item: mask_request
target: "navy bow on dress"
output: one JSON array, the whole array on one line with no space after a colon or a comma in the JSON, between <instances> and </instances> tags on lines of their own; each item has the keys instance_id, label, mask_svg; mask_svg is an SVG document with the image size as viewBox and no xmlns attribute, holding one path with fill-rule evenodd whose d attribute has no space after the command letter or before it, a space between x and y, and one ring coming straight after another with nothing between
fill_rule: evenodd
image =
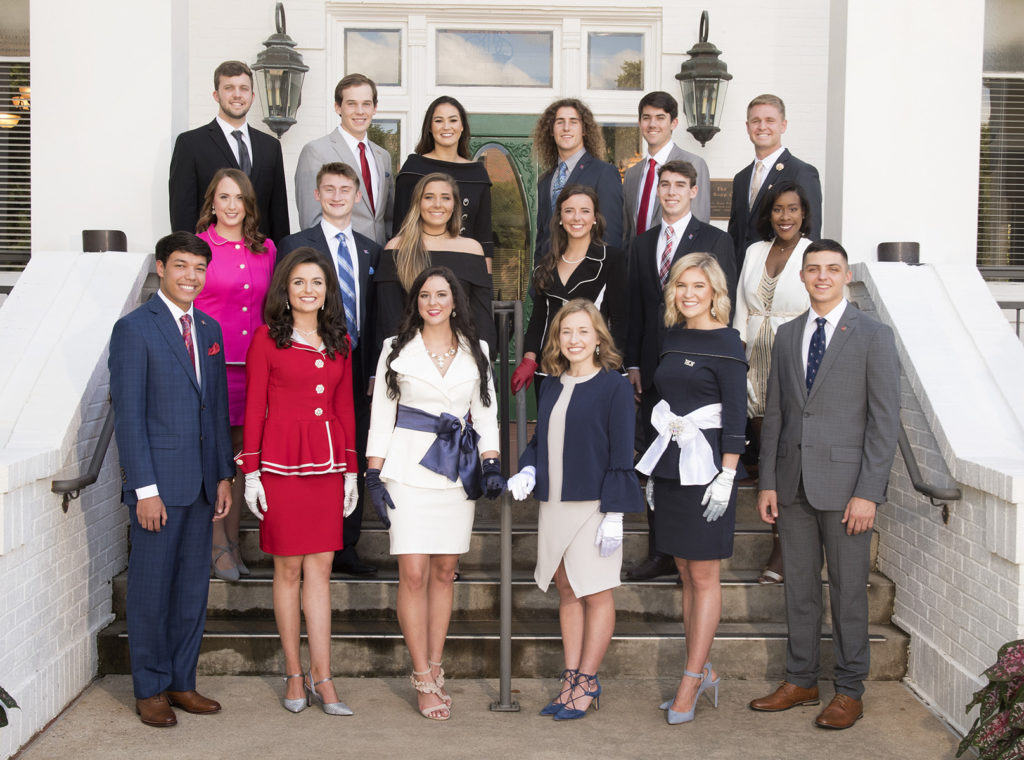
<instances>
[{"instance_id":1,"label":"navy bow on dress","mask_svg":"<svg viewBox=\"0 0 1024 760\"><path fill-rule=\"evenodd\" d=\"M481 484L481 468L477 447L480 437L467 418L461 419L448 413L434 415L416 408L399 404L395 427L436 434L436 438L419 463L429 470L442 475L452 482L456 482L460 477L468 498L475 500L483 495Z\"/></svg>"}]
</instances>

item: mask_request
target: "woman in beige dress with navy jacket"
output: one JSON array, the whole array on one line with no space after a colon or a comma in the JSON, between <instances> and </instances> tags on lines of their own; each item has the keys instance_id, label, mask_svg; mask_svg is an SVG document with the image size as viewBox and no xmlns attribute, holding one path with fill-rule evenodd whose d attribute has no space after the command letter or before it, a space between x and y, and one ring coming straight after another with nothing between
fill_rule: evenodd
<instances>
[{"instance_id":1,"label":"woman in beige dress with navy jacket","mask_svg":"<svg viewBox=\"0 0 1024 760\"><path fill-rule=\"evenodd\" d=\"M565 661L561 692L540 712L557 720L582 719L591 703L597 708L601 687L597 674L613 633L615 613L612 589L620 585L622 528L623 513L644 511L638 480L633 468L634 405L631 384L616 371L622 361L599 310L587 299L574 299L555 313L542 354L542 365L549 378L541 387L535 434L520 459L520 472L509 480L509 491L520 501L532 490L541 502L538 518L538 555L534 581L545 592L553 577L560 597L559 616Z\"/></svg>"},{"instance_id":2,"label":"woman in beige dress with navy jacket","mask_svg":"<svg viewBox=\"0 0 1024 760\"><path fill-rule=\"evenodd\" d=\"M366 488L378 516L390 531L390 552L398 556L399 581L397 616L413 663L412 683L418 693L419 711L431 720L448 720L452 701L445 688L441 660L452 608L454 573L458 556L469 549L476 499L485 494L493 499L503 491L505 483L500 474L497 408L485 342L478 340L466 297L453 271L444 267L429 267L413 280L399 334L384 341L377 367L367 447Z\"/></svg>"}]
</instances>

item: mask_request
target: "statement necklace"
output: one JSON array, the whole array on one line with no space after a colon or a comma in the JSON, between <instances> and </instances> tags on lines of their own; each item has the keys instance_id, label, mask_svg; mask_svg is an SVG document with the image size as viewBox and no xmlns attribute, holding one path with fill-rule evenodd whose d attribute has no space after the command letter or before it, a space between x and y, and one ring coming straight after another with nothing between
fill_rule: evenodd
<instances>
[{"instance_id":1,"label":"statement necklace","mask_svg":"<svg viewBox=\"0 0 1024 760\"><path fill-rule=\"evenodd\" d=\"M457 353L457 344L450 347L447 351L437 354L427 351L429 357L438 366L439 370L443 370L448 361Z\"/></svg>"},{"instance_id":2,"label":"statement necklace","mask_svg":"<svg viewBox=\"0 0 1024 760\"><path fill-rule=\"evenodd\" d=\"M310 336L314 336L318 334L318 327L311 330L303 330L293 325L293 330L308 339Z\"/></svg>"}]
</instances>

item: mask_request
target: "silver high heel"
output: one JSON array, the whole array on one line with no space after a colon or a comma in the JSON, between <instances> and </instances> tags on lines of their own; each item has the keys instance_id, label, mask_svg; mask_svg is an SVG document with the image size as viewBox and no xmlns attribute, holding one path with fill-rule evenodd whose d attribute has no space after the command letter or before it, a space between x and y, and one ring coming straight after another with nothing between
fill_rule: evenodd
<instances>
[{"instance_id":1,"label":"silver high heel","mask_svg":"<svg viewBox=\"0 0 1024 760\"><path fill-rule=\"evenodd\" d=\"M323 698L316 689L316 687L331 680L330 676L314 683L312 679L311 670L306 675L304 682L304 688L306 692L306 697L307 705L312 705L314 700L319 702L324 713L329 715L344 716L348 716L353 715L353 711L346 705L340 701L332 703L326 703Z\"/></svg>"},{"instance_id":2,"label":"silver high heel","mask_svg":"<svg viewBox=\"0 0 1024 760\"><path fill-rule=\"evenodd\" d=\"M234 556L234 552L238 551L239 558L236 562L236 568L241 576L248 576L252 574L241 558L239 541L232 541L228 540L228 545L232 552L232 556Z\"/></svg>"},{"instance_id":3,"label":"silver high heel","mask_svg":"<svg viewBox=\"0 0 1024 760\"><path fill-rule=\"evenodd\" d=\"M216 554L213 558L211 564L212 572L215 577L223 581L234 582L240 580L240 574L238 566L234 562L231 551L230 545L221 545L213 544L213 549L217 550ZM224 554L228 555L232 562L232 566L227 569L221 569L217 567L217 562Z\"/></svg>"},{"instance_id":4,"label":"silver high heel","mask_svg":"<svg viewBox=\"0 0 1024 760\"><path fill-rule=\"evenodd\" d=\"M282 704L285 709L293 713L299 713L309 705L304 692L302 697L294 699L290 699L286 697L282 699ZM291 679L296 678L303 678L304 684L304 673L300 672L295 674L285 676L283 679L286 683Z\"/></svg>"},{"instance_id":5,"label":"silver high heel","mask_svg":"<svg viewBox=\"0 0 1024 760\"><path fill-rule=\"evenodd\" d=\"M708 694L709 701L711 701L716 709L718 705L718 690L721 680L720 674L716 679L711 680L712 665L710 661L705 664L703 670L705 674L702 678L702 682L698 690L697 698L711 686L714 690L714 699ZM659 709L664 710L668 710L674 701L674 698L666 701L659 705Z\"/></svg>"}]
</instances>

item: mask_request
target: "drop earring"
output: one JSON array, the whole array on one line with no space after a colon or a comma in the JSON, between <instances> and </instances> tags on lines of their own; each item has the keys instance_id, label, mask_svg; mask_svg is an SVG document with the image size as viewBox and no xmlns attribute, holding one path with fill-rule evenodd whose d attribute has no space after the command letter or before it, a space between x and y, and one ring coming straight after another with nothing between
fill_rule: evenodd
<instances>
[{"instance_id":1,"label":"drop earring","mask_svg":"<svg viewBox=\"0 0 1024 760\"><path fill-rule=\"evenodd\" d=\"M597 344L595 348L595 356L600 356L600 344Z\"/></svg>"},{"instance_id":2,"label":"drop earring","mask_svg":"<svg viewBox=\"0 0 1024 760\"><path fill-rule=\"evenodd\" d=\"M713 307L711 307L710 312L711 317L715 318L717 315L716 309Z\"/></svg>"}]
</instances>

